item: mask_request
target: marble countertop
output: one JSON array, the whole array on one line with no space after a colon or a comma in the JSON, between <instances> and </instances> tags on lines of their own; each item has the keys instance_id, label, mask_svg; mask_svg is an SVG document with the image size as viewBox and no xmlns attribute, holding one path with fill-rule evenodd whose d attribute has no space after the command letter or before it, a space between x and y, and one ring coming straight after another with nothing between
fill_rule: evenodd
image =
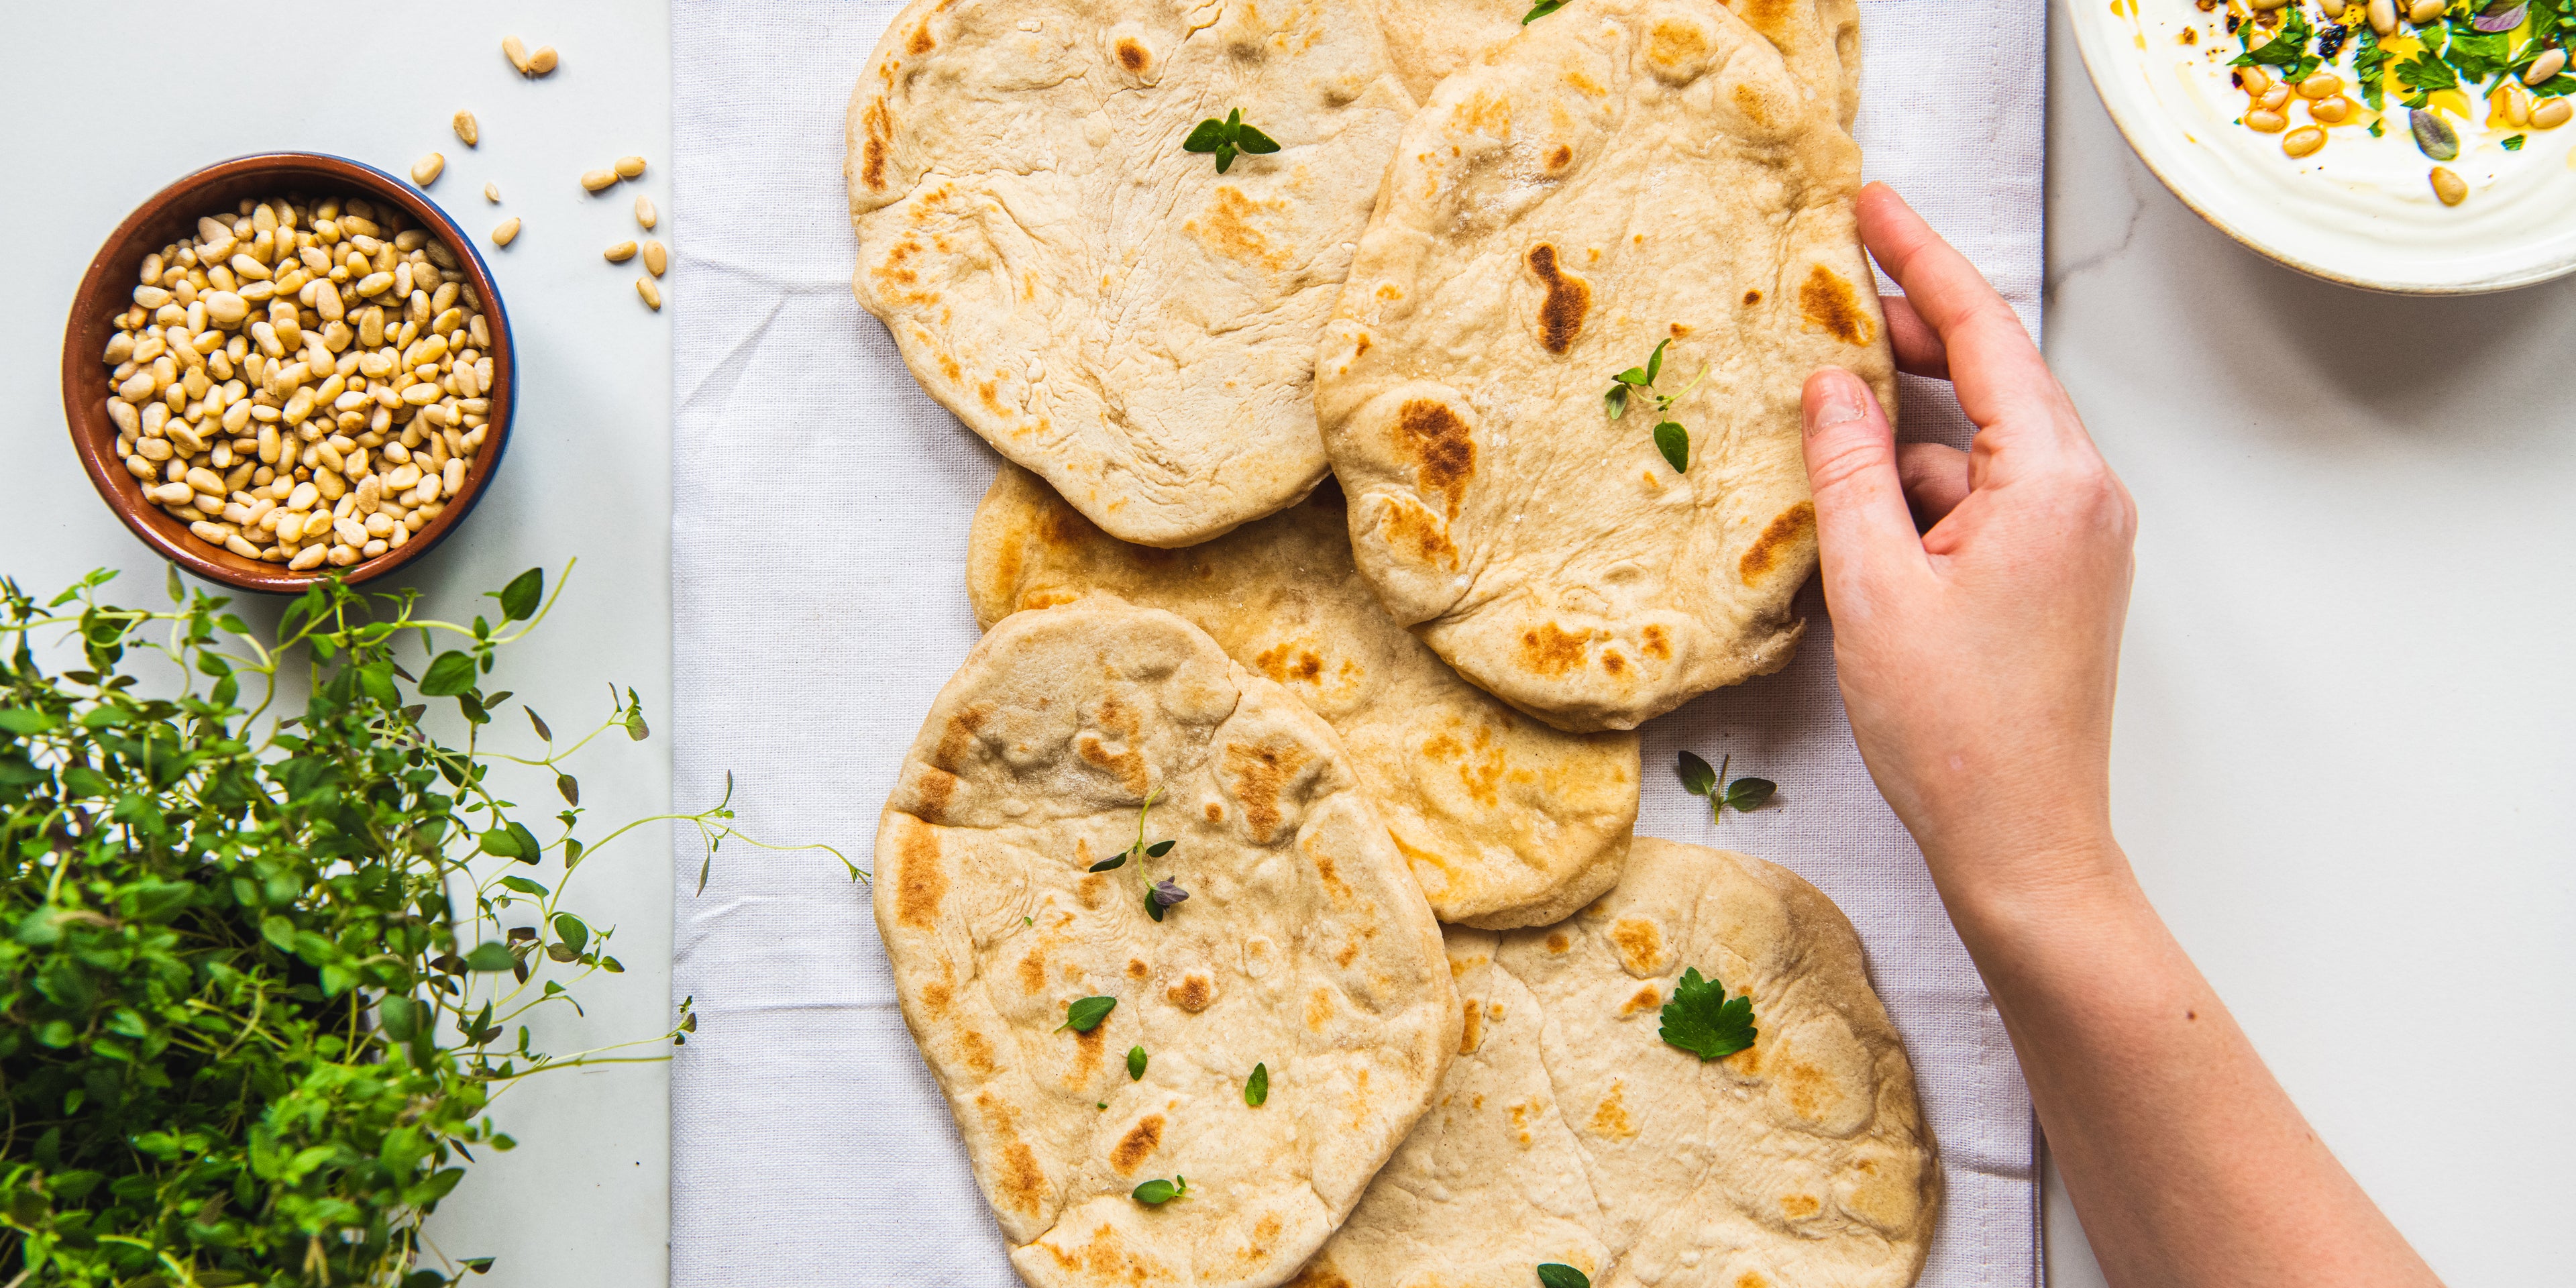
<instances>
[{"instance_id":1,"label":"marble countertop","mask_svg":"<svg viewBox=\"0 0 2576 1288\"><path fill-rule=\"evenodd\" d=\"M2059 14L2052 32L2047 351L2144 514L2114 756L2117 822L2150 893L2324 1137L2451 1282L2542 1282L2559 1268L2535 1221L2498 1216L2501 1201L2539 1213L2576 1206L2576 1177L2538 1161L2576 1153L2576 1125L2552 1111L2576 1058L2576 820L2576 665L2576 416L2567 401L2576 283L2466 299L2396 299L2326 285L2254 257L2192 216L2136 162L2099 107ZM529 371L509 464L464 537L416 565L431 602L458 605L527 564L583 560L557 619L522 648L514 688L569 709L608 679L668 704L668 332L596 248L631 233L625 192L588 200L572 178L618 154L668 155L668 17L659 3L461 1L403 47L404 68L321 58L290 87L193 101L149 88L161 51L196 50L203 10L171 3L37 7L16 24L22 71L0 83L0 105L19 126L0 152L16 181L0 222L19 269L0 337L19 524L2 572L45 587L105 564L155 594L160 570L95 500L62 440L56 365L63 305L99 239L139 199L196 164L272 146L336 151L398 170L433 147L450 157L434 195L472 229L517 213L530 232L495 258ZM653 1284L665 1280L667 1093L657 1065L533 1085L503 1107L525 1147L494 1160L440 1212L433 1233L454 1252L499 1257L490 1284ZM632 1035L662 1022L670 892L662 851L641 843L593 890L634 969L590 1007L589 1032ZM654 741L583 781L597 817L654 812L668 801L668 761ZM2059 1286L2102 1283L2060 1190L2050 1189L2050 1273ZM564 68L545 82L520 83L497 54L509 31L563 48ZM684 219L659 168L640 186L666 206L665 239L685 256ZM482 115L484 144L463 150L445 124L459 106ZM474 195L485 178L501 183L503 208Z\"/></svg>"}]
</instances>

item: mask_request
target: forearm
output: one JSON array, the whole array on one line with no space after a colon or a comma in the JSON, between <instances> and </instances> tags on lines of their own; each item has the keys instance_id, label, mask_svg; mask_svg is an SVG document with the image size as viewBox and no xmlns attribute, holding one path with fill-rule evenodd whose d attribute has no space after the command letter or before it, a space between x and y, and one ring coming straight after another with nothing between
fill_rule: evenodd
<instances>
[{"instance_id":1,"label":"forearm","mask_svg":"<svg viewBox=\"0 0 2576 1288\"><path fill-rule=\"evenodd\" d=\"M2011 864L1934 859L1934 873L1952 917L1985 978L2016 1048L2051 1151L2110 1283L2127 1288L2169 1285L2424 1285L2438 1282L2307 1125L2208 985L2147 902L2115 845L2092 854L2050 856L2050 865L2070 877L2054 883L1988 879Z\"/></svg>"}]
</instances>

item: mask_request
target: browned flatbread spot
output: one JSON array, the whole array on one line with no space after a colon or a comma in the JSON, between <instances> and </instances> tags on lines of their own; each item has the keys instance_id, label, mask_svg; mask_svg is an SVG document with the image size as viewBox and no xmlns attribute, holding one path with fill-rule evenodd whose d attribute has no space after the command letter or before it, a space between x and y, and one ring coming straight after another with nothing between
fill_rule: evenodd
<instances>
[{"instance_id":1,"label":"browned flatbread spot","mask_svg":"<svg viewBox=\"0 0 2576 1288\"><path fill-rule=\"evenodd\" d=\"M1865 345L1876 339L1876 329L1863 309L1851 283L1822 264L1813 265L1799 289L1799 302L1805 325L1832 335L1848 344Z\"/></svg>"},{"instance_id":2,"label":"browned flatbread spot","mask_svg":"<svg viewBox=\"0 0 2576 1288\"><path fill-rule=\"evenodd\" d=\"M1206 974L1191 972L1166 990L1166 1000L1183 1011L1195 1014L1206 1010L1214 1000L1213 982Z\"/></svg>"},{"instance_id":3,"label":"browned flatbread spot","mask_svg":"<svg viewBox=\"0 0 2576 1288\"><path fill-rule=\"evenodd\" d=\"M942 901L948 887L938 836L929 826L900 815L904 824L898 844L898 923L921 930L936 926Z\"/></svg>"},{"instance_id":4,"label":"browned flatbread spot","mask_svg":"<svg viewBox=\"0 0 2576 1288\"><path fill-rule=\"evenodd\" d=\"M1165 1122L1163 1115L1155 1114L1141 1119L1123 1136L1111 1152L1109 1160L1113 1168L1123 1175L1131 1174L1160 1145Z\"/></svg>"},{"instance_id":5,"label":"browned flatbread spot","mask_svg":"<svg viewBox=\"0 0 2576 1288\"><path fill-rule=\"evenodd\" d=\"M1641 919L1620 919L1613 924L1610 937L1623 963L1632 973L1653 974L1661 964L1663 945L1660 930L1654 922Z\"/></svg>"},{"instance_id":6,"label":"browned flatbread spot","mask_svg":"<svg viewBox=\"0 0 2576 1288\"><path fill-rule=\"evenodd\" d=\"M1812 538L1815 527L1815 511L1812 501L1800 501L1795 503L1772 520L1739 560L1739 574L1748 585L1766 575L1779 564L1783 552L1792 545Z\"/></svg>"},{"instance_id":7,"label":"browned flatbread spot","mask_svg":"<svg viewBox=\"0 0 2576 1288\"><path fill-rule=\"evenodd\" d=\"M1476 451L1468 428L1445 403L1427 399L1408 400L1399 413L1397 424L1403 449L1414 463L1418 490L1426 495L1438 494L1446 498L1446 517L1456 517L1466 485L1475 468Z\"/></svg>"},{"instance_id":8,"label":"browned flatbread spot","mask_svg":"<svg viewBox=\"0 0 2576 1288\"><path fill-rule=\"evenodd\" d=\"M1589 308L1591 296L1590 284L1583 279L1561 271L1555 246L1542 243L1530 248L1526 258L1530 269L1545 286L1546 295L1540 309L1540 343L1549 353L1565 354L1576 339Z\"/></svg>"},{"instance_id":9,"label":"browned flatbread spot","mask_svg":"<svg viewBox=\"0 0 2576 1288\"><path fill-rule=\"evenodd\" d=\"M1142 73L1148 64L1149 55L1142 45L1131 38L1122 38L1116 42L1115 51L1119 64L1132 73Z\"/></svg>"},{"instance_id":10,"label":"browned flatbread spot","mask_svg":"<svg viewBox=\"0 0 2576 1288\"><path fill-rule=\"evenodd\" d=\"M1266 844L1282 822L1281 798L1308 760L1305 750L1292 743L1257 746L1229 743L1223 748L1224 764L1235 794L1244 806L1248 831Z\"/></svg>"},{"instance_id":11,"label":"browned flatbread spot","mask_svg":"<svg viewBox=\"0 0 2576 1288\"><path fill-rule=\"evenodd\" d=\"M1555 676L1583 666L1586 661L1586 645L1597 633L1588 628L1569 633L1552 621L1522 633L1519 656L1520 664L1525 669L1537 674Z\"/></svg>"}]
</instances>

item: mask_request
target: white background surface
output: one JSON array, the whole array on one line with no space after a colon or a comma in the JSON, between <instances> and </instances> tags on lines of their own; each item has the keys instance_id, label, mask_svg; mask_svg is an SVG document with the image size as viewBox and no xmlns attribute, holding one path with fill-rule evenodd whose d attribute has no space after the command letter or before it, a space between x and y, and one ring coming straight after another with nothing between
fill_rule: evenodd
<instances>
[{"instance_id":1,"label":"white background surface","mask_svg":"<svg viewBox=\"0 0 2576 1288\"><path fill-rule=\"evenodd\" d=\"M495 272L515 330L521 373L517 416L503 466L465 526L406 572L433 615L462 620L491 604L474 598L527 566L581 560L554 618L503 654L493 679L542 711L560 736L607 714L606 682L636 687L657 730L653 740L605 739L573 764L592 826L661 811L669 800L668 316L647 312L630 286L637 266L604 264L599 248L635 233L629 206L638 188L665 206L661 236L684 256L668 199L668 17L662 5L462 0L426 21L376 5L294 6L263 11L257 43L240 42L247 16L180 3L7 4L9 70L0 77L0 240L10 255L0 327L0 487L18 508L0 549L0 573L46 592L101 564L125 570L109 590L137 606L165 606L162 567L98 500L67 444L58 371L65 311L91 256L132 207L187 171L238 154L282 149L335 152L401 175L427 150L449 158L428 194L473 234ZM495 1117L524 1144L479 1165L432 1219L431 1237L453 1256L497 1256L490 1285L627 1286L663 1283L667 1266L667 1065L559 1072L522 1083L495 1104ZM659 827L635 833L587 862L567 906L617 926L614 951L631 969L581 986L588 1021L539 1027L539 1048L562 1051L659 1032L668 1022L669 854ZM558 46L563 65L548 79L523 83L498 51L503 34ZM636 152L654 165L641 182L588 198L577 175ZM502 749L533 740L519 711L503 711L491 732ZM467 150L448 128L459 107L478 113L482 144ZM525 220L521 238L497 252L484 235L507 214ZM247 597L246 619L268 626L283 602ZM555 807L542 788L513 796L542 815ZM479 191L497 180L505 201L490 207Z\"/></svg>"},{"instance_id":2,"label":"white background surface","mask_svg":"<svg viewBox=\"0 0 2576 1288\"><path fill-rule=\"evenodd\" d=\"M2542 1283L2562 1269L2534 1220L2498 1216L2576 1207L2576 1178L2546 1162L2570 1155L2576 1126L2555 1110L2576 1057L2576 790L2576 674L2566 657L2576 626L2576 421L2564 402L2576 291L2565 283L2465 301L2397 301L2320 285L2251 257L2192 217L2138 166L2101 113L2061 28L2051 36L2050 355L2145 513L2115 756L2118 821L2150 893L2327 1140L2452 1284ZM135 202L189 167L257 147L331 148L399 170L431 146L452 158L433 195L476 230L489 225L474 187L495 176L533 236L495 259L527 367L509 465L461 535L416 567L434 602L455 606L528 563L584 559L558 618L520 649L518 690L569 712L605 677L635 683L659 712L667 686L667 398L665 333L594 251L617 234L625 200L584 204L571 176L623 151L664 155L668 56L664 7L530 3L451 5L393 54L352 62L341 39L276 91L200 99L151 89L154 51L192 50L203 9L172 4L19 6L14 13L0 229L14 261L0 329L0 485L18 506L0 569L37 586L113 563L137 600L157 594L158 569L95 500L63 441L56 370L63 307L96 244ZM518 1092L504 1107L525 1146L463 1187L439 1220L448 1247L501 1255L491 1283L659 1283L665 1127L658 1070L647 1067ZM659 1023L667 888L653 847L637 846L590 895L613 906L630 974L592 1010L597 1030L633 1034ZM598 817L646 811L667 798L659 738L583 780ZM565 70L520 86L495 48L508 29L564 49ZM2100 1283L2053 1201L2055 1283ZM467 161L445 118L469 103L484 118L485 144ZM805 623L744 624L755 632L822 628L822 607Z\"/></svg>"}]
</instances>

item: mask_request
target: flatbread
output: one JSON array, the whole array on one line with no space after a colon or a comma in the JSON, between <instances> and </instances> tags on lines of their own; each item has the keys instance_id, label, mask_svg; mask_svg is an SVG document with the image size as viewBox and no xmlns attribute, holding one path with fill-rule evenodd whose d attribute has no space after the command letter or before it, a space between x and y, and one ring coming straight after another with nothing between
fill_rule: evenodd
<instances>
[{"instance_id":1,"label":"flatbread","mask_svg":"<svg viewBox=\"0 0 2576 1288\"><path fill-rule=\"evenodd\" d=\"M1276 684L1235 667L1206 635L1167 612L1078 605L1006 618L982 639L935 702L882 817L874 906L904 1018L951 1107L980 1184L1028 1284L1265 1288L1286 1278L1323 1242L1418 1116L1457 1045L1462 1021L1431 912L1365 797L1332 730ZM1177 847L1104 873L1087 870L1135 842L1140 805L1161 793L1144 831ZM1071 1002L1095 995L1119 1002L1090 1032L1065 1030ZM1156 922L1144 911L1148 879L1175 881L1189 896ZM1186 1177L1187 1196L1152 1208L1130 1197L1143 1180ZM1267 1103L1248 1107L1244 1087L1257 1064L1268 1068ZM1131 1080L1124 1055L1138 1045L1148 1053L1142 1080Z\"/></svg>"},{"instance_id":2,"label":"flatbread","mask_svg":"<svg viewBox=\"0 0 2576 1288\"><path fill-rule=\"evenodd\" d=\"M1295 1283L1310 1288L1531 1288L1536 1264L1559 1261L1586 1272L1595 1288L1798 1288L1904 1288L1919 1275L1932 1229L1939 1174L1906 1054L1866 976L1859 943L1847 920L1821 893L1785 869L1742 855L1639 836L1618 890L1562 925L1496 934L1451 927L1447 946L1466 1020L1460 1049L1435 1103L1340 1231ZM1686 966L1751 997L1758 1039L1752 1048L1708 1064L1659 1040L1660 1010Z\"/></svg>"},{"instance_id":3,"label":"flatbread","mask_svg":"<svg viewBox=\"0 0 2576 1288\"><path fill-rule=\"evenodd\" d=\"M1512 0L1376 0L1392 57L1407 90L1418 101L1428 101L1438 82L1522 31L1529 6ZM1752 0L1747 5L1729 5L1784 52L1790 67L1804 82L1822 88L1830 85L1837 99L1839 123L1848 131L1856 118L1861 61L1857 0Z\"/></svg>"},{"instance_id":4,"label":"flatbread","mask_svg":"<svg viewBox=\"0 0 2576 1288\"><path fill-rule=\"evenodd\" d=\"M1606 892L1616 880L1637 810L1640 777L1637 739L1633 733L1567 734L1517 714L1465 680L1387 616L1352 566L1341 492L1330 480L1299 505L1182 552L1123 544L1098 531L1035 476L1005 462L979 508L968 547L968 586L978 619L987 628L1014 611L1057 606L1092 594L1171 611L1209 633L1234 661L1281 684L1334 727L1350 754L1350 763L1441 920L1499 929L1557 921Z\"/></svg>"},{"instance_id":5,"label":"flatbread","mask_svg":"<svg viewBox=\"0 0 2576 1288\"><path fill-rule=\"evenodd\" d=\"M1159 546L1191 545L1295 502L1327 472L1310 401L1315 348L1401 126L1415 105L1394 75L1373 11L1356 0L1225 6L1144 0L916 0L890 26L851 97L845 170L859 246L854 293L886 326L920 385L1004 455L1041 474L1099 526L1124 540ZM1239 155L1221 176L1211 156L1181 150L1193 126L1235 111L1282 146L1273 156Z\"/></svg>"},{"instance_id":6,"label":"flatbread","mask_svg":"<svg viewBox=\"0 0 2576 1288\"><path fill-rule=\"evenodd\" d=\"M1828 362L1856 370L1894 407L1893 363L1853 221L1860 153L1836 122L1835 97L1803 83L1764 37L1710 0L1584 0L1545 18L1445 83L1409 125L1323 346L1316 404L1334 466L1348 495L1356 562L1390 612L1473 682L1564 730L1628 729L1705 691L1779 669L1802 633L1789 602L1814 565L1813 511L1800 449L1799 402L1805 377ZM1615 422L1603 410L1614 373L1640 365L1667 339L1659 390L1679 395L1705 366L1706 379L1671 410L1691 438L1689 472L1677 475L1654 445L1655 408L1642 396Z\"/></svg>"}]
</instances>

